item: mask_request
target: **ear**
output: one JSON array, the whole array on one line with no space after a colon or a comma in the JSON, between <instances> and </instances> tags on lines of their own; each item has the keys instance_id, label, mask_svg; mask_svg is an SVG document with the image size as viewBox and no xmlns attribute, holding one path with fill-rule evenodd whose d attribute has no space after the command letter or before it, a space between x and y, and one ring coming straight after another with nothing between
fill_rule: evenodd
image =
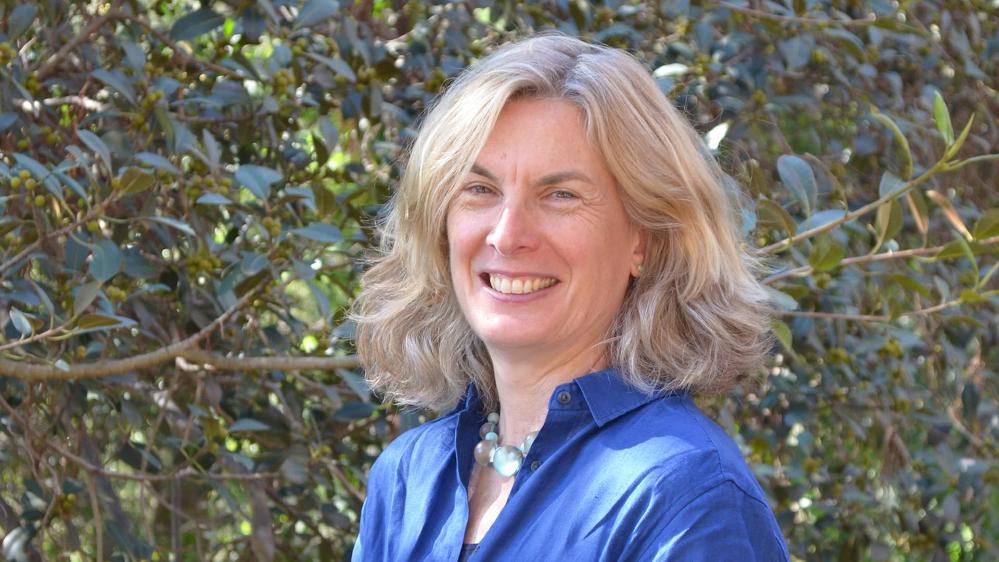
<instances>
[{"instance_id":1,"label":"ear","mask_svg":"<svg viewBox=\"0 0 999 562\"><path fill-rule=\"evenodd\" d=\"M647 241L647 234L645 230L638 226L634 226L634 233L631 254L631 264L630 273L632 277L639 277L642 272L641 270L645 260L645 252Z\"/></svg>"}]
</instances>

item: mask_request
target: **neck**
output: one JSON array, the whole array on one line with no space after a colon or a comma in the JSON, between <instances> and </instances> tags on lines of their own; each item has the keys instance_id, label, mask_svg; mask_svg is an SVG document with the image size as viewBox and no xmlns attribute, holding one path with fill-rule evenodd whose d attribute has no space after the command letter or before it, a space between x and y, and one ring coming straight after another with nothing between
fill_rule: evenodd
<instances>
[{"instance_id":1,"label":"neck","mask_svg":"<svg viewBox=\"0 0 999 562\"><path fill-rule=\"evenodd\" d=\"M528 433L539 430L545 421L548 409L548 402L555 388L560 385L606 365L605 348L601 346L550 356L543 359L537 358L526 359L523 353L498 353L490 350L501 413L499 431L501 444L519 445Z\"/></svg>"}]
</instances>

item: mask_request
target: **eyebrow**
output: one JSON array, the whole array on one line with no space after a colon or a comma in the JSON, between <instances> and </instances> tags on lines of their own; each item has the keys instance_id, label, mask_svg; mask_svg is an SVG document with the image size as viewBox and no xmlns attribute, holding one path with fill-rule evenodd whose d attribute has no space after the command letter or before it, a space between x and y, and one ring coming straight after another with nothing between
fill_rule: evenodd
<instances>
[{"instance_id":1,"label":"eyebrow","mask_svg":"<svg viewBox=\"0 0 999 562\"><path fill-rule=\"evenodd\" d=\"M592 184L595 183L588 176L577 170L565 170L549 173L539 178L533 182L533 187L538 187L566 182L574 180ZM471 172L482 176L496 183L499 183L497 176L484 167L476 163L471 166Z\"/></svg>"}]
</instances>

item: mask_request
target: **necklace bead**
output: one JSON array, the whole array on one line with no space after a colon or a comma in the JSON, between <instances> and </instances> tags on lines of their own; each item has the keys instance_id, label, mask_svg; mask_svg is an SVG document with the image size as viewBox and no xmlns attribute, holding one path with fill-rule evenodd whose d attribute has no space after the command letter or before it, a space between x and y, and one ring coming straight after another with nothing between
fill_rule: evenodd
<instances>
[{"instance_id":1,"label":"necklace bead","mask_svg":"<svg viewBox=\"0 0 999 562\"><path fill-rule=\"evenodd\" d=\"M509 477L515 475L520 469L537 435L537 431L532 432L527 435L520 447L498 444L499 438L498 434L499 414L495 412L490 412L487 417L487 422L480 427L479 435L482 440L476 444L473 452L476 463L482 466L492 466L502 477Z\"/></svg>"}]
</instances>

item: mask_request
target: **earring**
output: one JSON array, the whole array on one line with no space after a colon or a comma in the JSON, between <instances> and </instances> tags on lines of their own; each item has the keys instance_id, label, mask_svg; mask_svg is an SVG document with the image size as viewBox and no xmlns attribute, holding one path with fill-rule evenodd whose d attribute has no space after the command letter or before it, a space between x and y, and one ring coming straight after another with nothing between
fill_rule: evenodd
<instances>
[{"instance_id":1,"label":"earring","mask_svg":"<svg viewBox=\"0 0 999 562\"><path fill-rule=\"evenodd\" d=\"M637 265L638 276L639 276L643 273L644 269L644 267L643 263L639 262Z\"/></svg>"}]
</instances>

